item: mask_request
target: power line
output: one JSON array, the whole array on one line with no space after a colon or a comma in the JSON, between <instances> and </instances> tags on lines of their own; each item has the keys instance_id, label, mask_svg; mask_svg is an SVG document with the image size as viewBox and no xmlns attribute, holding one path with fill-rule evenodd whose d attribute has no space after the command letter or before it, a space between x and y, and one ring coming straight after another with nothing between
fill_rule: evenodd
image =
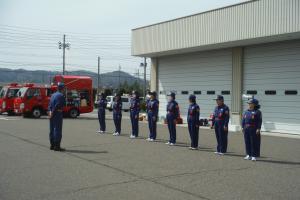
<instances>
[{"instance_id":1,"label":"power line","mask_svg":"<svg viewBox=\"0 0 300 200\"><path fill-rule=\"evenodd\" d=\"M17 30L21 31L34 33L35 32L47 32L44 34L53 35L60 35L64 33L66 33L70 35L74 34L75 35L83 35L91 37L98 37L99 35L106 36L130 36L130 34L112 33L88 33L70 32L66 31L64 32L57 30L50 30L38 28L31 28L19 26L15 26L0 24L0 27L8 29Z\"/></svg>"}]
</instances>

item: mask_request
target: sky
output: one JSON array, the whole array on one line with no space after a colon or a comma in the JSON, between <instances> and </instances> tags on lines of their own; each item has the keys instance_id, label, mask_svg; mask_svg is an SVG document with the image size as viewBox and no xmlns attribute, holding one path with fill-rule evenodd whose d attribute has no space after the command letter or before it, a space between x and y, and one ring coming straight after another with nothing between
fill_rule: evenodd
<instances>
[{"instance_id":1,"label":"sky","mask_svg":"<svg viewBox=\"0 0 300 200\"><path fill-rule=\"evenodd\" d=\"M66 42L70 44L70 49L66 51L66 70L76 70L81 69L97 72L97 57L100 56L101 62L100 73L108 72L118 70L120 65L122 70L134 75L136 75L138 69L142 72L139 66L143 58L131 57L131 29L176 18L222 7L242 2L247 0L135 0L0 0L0 68L4 67L13 69L22 68L33 70L41 69L50 70L62 70L62 50L58 48L58 42L62 40L63 34L66 34ZM148 58L147 62L151 62Z\"/></svg>"}]
</instances>

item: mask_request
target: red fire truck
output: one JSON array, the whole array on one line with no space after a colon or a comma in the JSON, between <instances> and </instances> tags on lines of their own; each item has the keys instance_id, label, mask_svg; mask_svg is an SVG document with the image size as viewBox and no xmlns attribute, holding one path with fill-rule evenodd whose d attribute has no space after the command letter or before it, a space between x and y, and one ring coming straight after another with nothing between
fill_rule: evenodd
<instances>
[{"instance_id":1,"label":"red fire truck","mask_svg":"<svg viewBox=\"0 0 300 200\"><path fill-rule=\"evenodd\" d=\"M23 114L24 117L28 117L31 116L38 119L42 115L47 114L49 102L52 94L57 90L57 83L62 81L65 85L65 89L64 94L66 98L66 104L63 111L64 115L72 118L76 118L82 113L88 113L93 111L92 78L85 76L78 76L56 75L53 80L53 84L50 86L43 86L33 85L33 84L25 86L19 90L18 95L19 97L15 99L14 107L17 114Z\"/></svg>"},{"instance_id":2,"label":"red fire truck","mask_svg":"<svg viewBox=\"0 0 300 200\"><path fill-rule=\"evenodd\" d=\"M17 93L22 86L17 83L12 83L10 84L5 86L1 89L0 94L0 114L7 112L8 115L13 115L14 113L14 100L17 96Z\"/></svg>"},{"instance_id":3,"label":"red fire truck","mask_svg":"<svg viewBox=\"0 0 300 200\"><path fill-rule=\"evenodd\" d=\"M82 113L88 113L92 112L94 107L93 102L93 89L92 78L87 76L80 76L62 75L58 75L54 77L53 82L54 85L57 85L58 82L63 82L65 85L65 89L66 105L64 108L64 113L68 116L72 118L76 118L78 116Z\"/></svg>"},{"instance_id":4,"label":"red fire truck","mask_svg":"<svg viewBox=\"0 0 300 200\"><path fill-rule=\"evenodd\" d=\"M56 87L46 86L42 85L28 84L24 84L24 85L18 92L18 96L14 101L14 112L18 115L22 113L24 117L28 117L31 116L35 118L39 118L42 114L43 115L47 114L48 106L50 99L51 95L56 89Z\"/></svg>"}]
</instances>

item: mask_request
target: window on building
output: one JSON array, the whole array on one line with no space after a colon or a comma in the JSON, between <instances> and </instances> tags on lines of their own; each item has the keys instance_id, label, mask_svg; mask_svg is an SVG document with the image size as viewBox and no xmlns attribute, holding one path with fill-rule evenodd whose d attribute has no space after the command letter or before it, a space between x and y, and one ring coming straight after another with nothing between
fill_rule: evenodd
<instances>
[{"instance_id":1,"label":"window on building","mask_svg":"<svg viewBox=\"0 0 300 200\"><path fill-rule=\"evenodd\" d=\"M276 90L266 90L265 93L267 95L276 95Z\"/></svg>"},{"instance_id":2,"label":"window on building","mask_svg":"<svg viewBox=\"0 0 300 200\"><path fill-rule=\"evenodd\" d=\"M194 93L193 91L194 95L201 95L201 91L194 91Z\"/></svg>"},{"instance_id":3,"label":"window on building","mask_svg":"<svg viewBox=\"0 0 300 200\"><path fill-rule=\"evenodd\" d=\"M230 91L222 91L221 94L224 95L230 95Z\"/></svg>"},{"instance_id":4,"label":"window on building","mask_svg":"<svg viewBox=\"0 0 300 200\"><path fill-rule=\"evenodd\" d=\"M257 95L257 91L255 90L247 90L247 94L252 95Z\"/></svg>"},{"instance_id":5,"label":"window on building","mask_svg":"<svg viewBox=\"0 0 300 200\"><path fill-rule=\"evenodd\" d=\"M189 93L189 91L181 91L181 94L184 95L188 95Z\"/></svg>"},{"instance_id":6,"label":"window on building","mask_svg":"<svg viewBox=\"0 0 300 200\"><path fill-rule=\"evenodd\" d=\"M298 91L296 90L286 90L285 93L285 95L297 95L298 93Z\"/></svg>"},{"instance_id":7,"label":"window on building","mask_svg":"<svg viewBox=\"0 0 300 200\"><path fill-rule=\"evenodd\" d=\"M207 95L215 95L215 91L207 91Z\"/></svg>"}]
</instances>

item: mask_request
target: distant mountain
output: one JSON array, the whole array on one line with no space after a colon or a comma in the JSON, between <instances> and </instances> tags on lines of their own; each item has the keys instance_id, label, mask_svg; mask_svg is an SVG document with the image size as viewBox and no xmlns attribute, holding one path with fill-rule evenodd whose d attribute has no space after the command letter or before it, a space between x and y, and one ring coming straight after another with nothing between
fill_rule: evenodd
<instances>
[{"instance_id":1,"label":"distant mountain","mask_svg":"<svg viewBox=\"0 0 300 200\"><path fill-rule=\"evenodd\" d=\"M62 73L55 71L50 71L38 70L34 71L21 69L13 70L4 68L0 68L0 85L5 85L3 84L14 82L21 83L25 83L25 82L29 83L50 84L53 77L54 76ZM100 75L100 86L110 87L114 88L118 87L120 78L120 85L126 81L131 85L137 80L139 84L143 84L143 80L135 77L125 72L121 71L116 71L112 72L106 73ZM95 89L97 86L97 73L92 72L83 70L77 71L69 71L65 74L70 75L75 75L90 76L93 80L93 85Z\"/></svg>"}]
</instances>

